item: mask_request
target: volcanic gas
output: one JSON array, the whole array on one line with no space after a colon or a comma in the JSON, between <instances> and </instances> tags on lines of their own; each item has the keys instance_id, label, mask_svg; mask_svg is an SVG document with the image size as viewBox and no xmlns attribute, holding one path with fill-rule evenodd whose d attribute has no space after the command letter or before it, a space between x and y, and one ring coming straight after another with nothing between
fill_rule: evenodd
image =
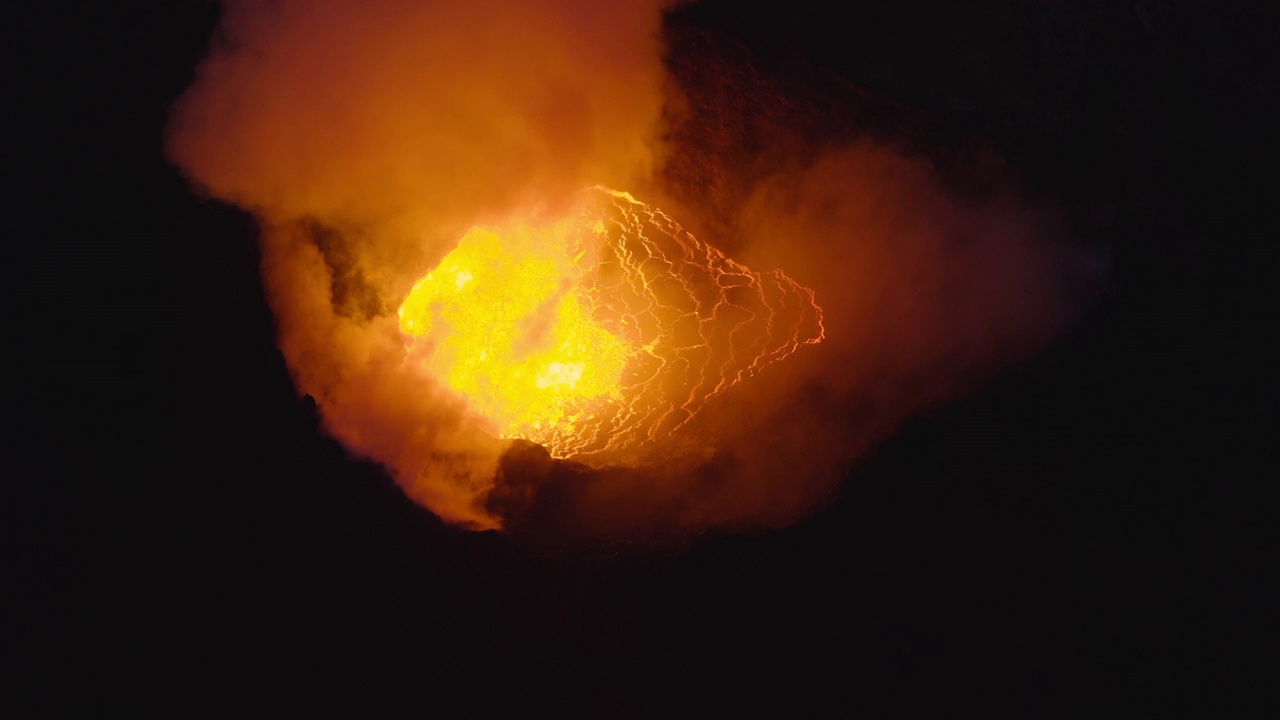
<instances>
[{"instance_id":1,"label":"volcanic gas","mask_svg":"<svg viewBox=\"0 0 1280 720\"><path fill-rule=\"evenodd\" d=\"M406 361L458 393L502 438L523 438L544 445L555 456L602 461L618 453L651 447L686 424L711 397L801 348L823 340L822 315L811 290L801 287L780 270L758 274L696 238L668 216L624 193L597 186L587 191L569 215L550 223L525 222L502 228L476 228L467 233L452 252L416 283L397 313L408 350Z\"/></svg>"},{"instance_id":2,"label":"volcanic gas","mask_svg":"<svg viewBox=\"0 0 1280 720\"><path fill-rule=\"evenodd\" d=\"M452 524L524 534L631 541L724 529L784 526L829 503L858 460L918 410L961 396L1060 337L1088 305L1105 265L1069 237L1057 203L1022 189L1015 173L990 177L964 192L929 157L980 157L965 147L942 148L862 127L867 118L911 115L820 71L757 65L750 53L680 25L670 0L227 0L207 57L171 113L164 150L199 194L238 205L258 219L262 280L281 356L299 394L315 399L323 430L352 454L383 466L410 498Z\"/></svg>"}]
</instances>

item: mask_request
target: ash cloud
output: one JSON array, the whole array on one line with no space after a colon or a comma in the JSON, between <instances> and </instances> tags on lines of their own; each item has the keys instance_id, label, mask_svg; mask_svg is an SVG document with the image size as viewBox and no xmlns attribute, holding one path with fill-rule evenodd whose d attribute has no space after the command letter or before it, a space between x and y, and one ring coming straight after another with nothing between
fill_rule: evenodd
<instances>
[{"instance_id":1,"label":"ash cloud","mask_svg":"<svg viewBox=\"0 0 1280 720\"><path fill-rule=\"evenodd\" d=\"M487 438L459 404L405 367L393 313L415 278L446 255L466 229L533 206L552 207L583 187L602 182L625 186L650 175L659 160L657 136L662 103L661 2L600 3L578 0L426 3L404 0L278 2L234 0L224 3L224 19L193 84L173 110L165 147L170 158L201 191L251 210L262 221L263 275L277 323L279 342L300 391L317 397L327 430L351 449L386 464L409 495L450 520L488 528L499 523L474 501L490 487L502 444Z\"/></svg>"},{"instance_id":2,"label":"ash cloud","mask_svg":"<svg viewBox=\"0 0 1280 720\"><path fill-rule=\"evenodd\" d=\"M1094 254L1072 246L1052 205L1024 198L1014 183L996 183L979 197L957 193L923 157L909 157L889 143L850 132L830 109L758 80L741 60L710 59L694 73L664 60L663 2L566 0L419 3L406 0L282 2L232 0L195 82L173 110L165 149L199 191L250 210L260 219L264 281L277 324L278 340L299 391L316 397L327 430L354 452L385 464L409 496L450 521L476 528L504 527L530 535L624 539L681 535L710 527L779 526L801 519L829 498L859 456L914 411L970 391L995 373L1042 350L1075 322L1102 270ZM602 469L553 460L526 444L495 440L464 405L406 363L394 312L415 279L451 250L467 229L532 211L552 214L580 189L599 184L630 190L758 272L779 268L817 294L828 336L713 400L659 461Z\"/></svg>"}]
</instances>

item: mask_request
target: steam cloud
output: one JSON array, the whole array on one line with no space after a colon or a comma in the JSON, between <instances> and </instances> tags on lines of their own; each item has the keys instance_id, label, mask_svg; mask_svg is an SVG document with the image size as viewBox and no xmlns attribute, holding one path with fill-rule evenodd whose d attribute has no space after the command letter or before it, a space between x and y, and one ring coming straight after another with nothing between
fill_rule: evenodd
<instances>
[{"instance_id":1,"label":"steam cloud","mask_svg":"<svg viewBox=\"0 0 1280 720\"><path fill-rule=\"evenodd\" d=\"M281 2L230 0L208 57L171 116L166 151L196 188L252 211L260 219L264 282L277 323L278 341L299 391L316 397L327 430L354 452L385 464L409 496L448 520L471 527L613 539L677 535L710 527L778 526L805 516L827 499L860 454L916 409L962 393L1001 369L1032 355L1062 333L1082 310L1077 291L1097 276L1094 264L1061 240L1053 210L1024 201L1011 189L977 201L948 192L930 165L865 140L821 143L791 158L736 171L709 158L703 172L737 172L732 193L671 169L705 152L671 130L690 119L675 110L689 103L663 65L662 14L667 2L570 0L435 2L400 0ZM395 311L417 277L437 263L469 228L535 211L554 212L582 188L599 184L624 189L666 210L696 234L754 269L779 268L813 291L824 311L827 337L710 402L668 458L642 466L598 468L554 460L530 443L497 440L483 432L459 399L408 371Z\"/></svg>"}]
</instances>

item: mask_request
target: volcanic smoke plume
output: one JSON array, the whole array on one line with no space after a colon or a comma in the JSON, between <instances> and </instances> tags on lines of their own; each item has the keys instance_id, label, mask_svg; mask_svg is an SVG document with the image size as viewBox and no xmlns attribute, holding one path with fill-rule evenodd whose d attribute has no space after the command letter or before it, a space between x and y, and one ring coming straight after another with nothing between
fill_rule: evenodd
<instances>
[{"instance_id":1,"label":"volcanic smoke plume","mask_svg":"<svg viewBox=\"0 0 1280 720\"><path fill-rule=\"evenodd\" d=\"M1046 346L1081 312L1080 293L1097 279L1096 263L1064 241L1053 209L1025 201L1010 187L974 201L949 193L926 161L906 158L868 140L830 134L793 141L779 125L771 162L732 164L713 156L716 146L732 148L745 103L723 103L726 85L702 89L664 67L663 2L564 0L423 3L403 0L281 2L229 0L209 55L173 112L166 144L169 156L199 190L251 210L260 220L264 279L285 358L299 391L316 398L326 429L352 451L384 464L409 496L450 521L472 527L614 539L677 535L710 527L781 526L814 511L865 450L915 409L956 395ZM717 142L693 142L692 126ZM696 124L710 110L720 122Z\"/></svg>"}]
</instances>

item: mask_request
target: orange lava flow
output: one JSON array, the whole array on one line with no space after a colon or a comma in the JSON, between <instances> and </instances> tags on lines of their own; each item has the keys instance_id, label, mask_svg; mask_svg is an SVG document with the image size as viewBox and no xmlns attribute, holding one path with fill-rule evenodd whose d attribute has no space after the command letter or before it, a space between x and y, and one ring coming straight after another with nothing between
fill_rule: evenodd
<instances>
[{"instance_id":1,"label":"orange lava flow","mask_svg":"<svg viewBox=\"0 0 1280 720\"><path fill-rule=\"evenodd\" d=\"M691 235L665 214L624 193L597 186L567 216L552 224L519 223L503 228L472 228L433 270L419 279L399 309L400 328L408 348L408 360L463 397L500 437L531 439L558 457L586 457L639 448L677 432L714 396L807 345L823 341L822 312L812 293L778 270L758 274Z\"/></svg>"}]
</instances>

